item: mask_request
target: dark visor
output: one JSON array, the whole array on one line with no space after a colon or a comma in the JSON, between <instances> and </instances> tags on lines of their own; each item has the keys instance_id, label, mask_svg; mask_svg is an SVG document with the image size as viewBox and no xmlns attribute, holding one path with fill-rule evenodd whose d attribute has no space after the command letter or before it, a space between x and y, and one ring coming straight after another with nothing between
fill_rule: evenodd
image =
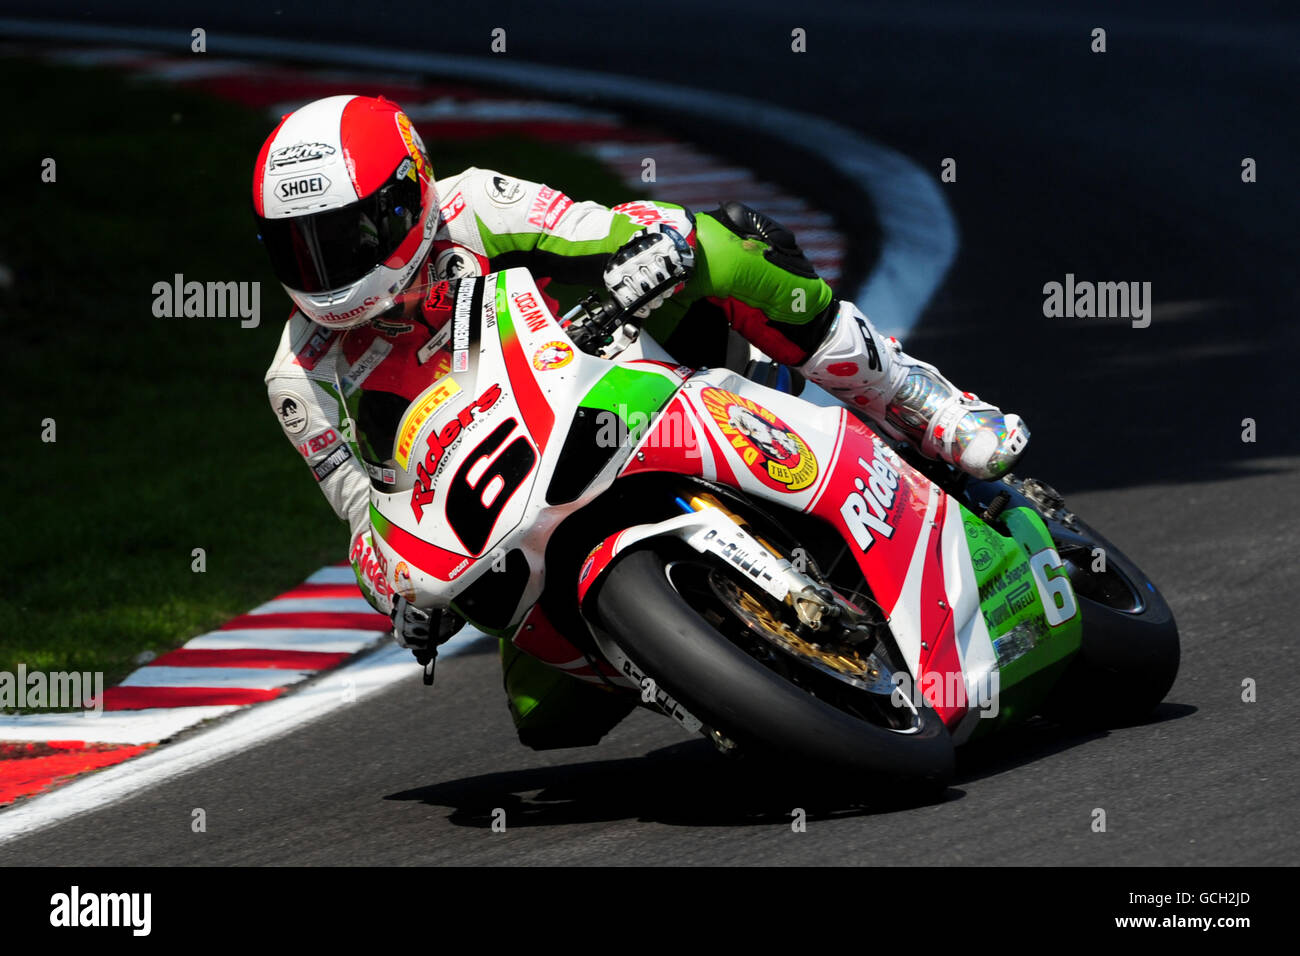
<instances>
[{"instance_id":1,"label":"dark visor","mask_svg":"<svg viewBox=\"0 0 1300 956\"><path fill-rule=\"evenodd\" d=\"M422 217L422 200L419 182L404 176L397 180L391 179L373 193L347 206L304 216L270 219L255 214L260 235L278 279L292 290L315 293L338 289L353 283L390 257Z\"/></svg>"}]
</instances>

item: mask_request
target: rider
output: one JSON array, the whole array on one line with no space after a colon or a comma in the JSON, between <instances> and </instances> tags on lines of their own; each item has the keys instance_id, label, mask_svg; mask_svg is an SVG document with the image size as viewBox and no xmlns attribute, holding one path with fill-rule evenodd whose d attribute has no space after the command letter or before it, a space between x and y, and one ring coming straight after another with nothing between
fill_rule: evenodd
<instances>
[{"instance_id":1,"label":"rider","mask_svg":"<svg viewBox=\"0 0 1300 956\"><path fill-rule=\"evenodd\" d=\"M733 201L705 213L642 199L612 207L574 200L555 188L474 167L438 181L420 136L397 105L383 98L342 95L317 100L284 117L262 147L254 169L253 204L261 240L294 306L266 379L272 406L287 436L306 459L331 506L351 528L350 558L365 597L381 612L392 615L397 640L427 661L462 622L452 613L416 609L401 592L400 567L390 580L375 561L368 510L370 488L394 484L393 419L428 384L430 372L450 372L450 354L437 334L449 317L445 280L525 266L538 278L590 286L600 281L623 306L671 279L680 279L671 292L637 311L650 333L687 365L703 356L701 342L724 321L764 352L861 409L891 435L980 478L1005 474L1025 448L1029 432L1020 419L953 387L935 368L904 353L896 339L882 337L853 303L837 299L800 250L792 233L764 214ZM502 643L510 670L522 666Z\"/></svg>"}]
</instances>

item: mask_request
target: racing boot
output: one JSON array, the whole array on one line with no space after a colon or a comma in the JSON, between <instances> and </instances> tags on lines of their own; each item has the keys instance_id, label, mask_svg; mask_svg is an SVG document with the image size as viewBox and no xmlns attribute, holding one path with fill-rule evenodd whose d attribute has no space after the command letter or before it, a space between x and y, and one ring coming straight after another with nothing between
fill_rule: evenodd
<instances>
[{"instance_id":1,"label":"racing boot","mask_svg":"<svg viewBox=\"0 0 1300 956\"><path fill-rule=\"evenodd\" d=\"M799 369L803 375L854 407L859 407L895 439L910 441L927 457L940 459L979 479L997 479L1008 472L1026 449L1030 433L1021 418L980 400L973 393L959 391L932 366L915 359L903 352L897 338L882 338L853 303L841 302L826 339Z\"/></svg>"}]
</instances>

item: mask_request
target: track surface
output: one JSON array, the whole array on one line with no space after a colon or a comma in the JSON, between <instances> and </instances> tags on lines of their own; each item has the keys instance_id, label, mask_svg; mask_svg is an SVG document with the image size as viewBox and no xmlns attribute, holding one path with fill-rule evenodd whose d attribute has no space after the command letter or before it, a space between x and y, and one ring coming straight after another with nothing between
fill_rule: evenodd
<instances>
[{"instance_id":1,"label":"track surface","mask_svg":"<svg viewBox=\"0 0 1300 956\"><path fill-rule=\"evenodd\" d=\"M87 864L366 863L1291 863L1298 853L1297 647L1290 621L1299 493L1294 362L1297 352L1295 118L1299 31L1281 15L1240 8L1215 20L1157 5L1144 12L1091 13L1078 4L939 7L908 15L853 3L816 13L767 1L699 5L663 0L630 17L622 4L575 2L540 25L534 4L461 5L446 24L417 5L315 3L264 19L202 13L194 3L116 3L111 13L48 0L39 15L208 28L211 49L221 29L380 44L424 36L441 52L485 52L492 27L507 27L512 57L664 78L816 110L899 149L936 174L942 157L958 158L958 182L945 187L963 236L956 266L908 345L959 382L1028 417L1035 439L1023 472L1053 481L1079 512L1123 547L1159 582L1180 623L1185 657L1180 678L1154 723L1086 737L1034 726L992 750L967 755L946 803L909 810L818 813L797 782L771 790L730 774L704 742L685 738L666 721L638 712L596 749L537 755L515 744L492 649L447 663L432 693L413 679L294 734L0 850L3 862ZM1041 286L1072 271L1079 279L1152 281L1156 306L1152 324L1043 318ZM1109 54L1087 52L1091 27L1108 28ZM798 805L811 811L807 833L791 833L788 812ZM810 54L789 53L791 28L808 29ZM1259 161L1259 183L1240 182L1243 156ZM190 833L192 808L207 810L208 833ZM1259 703L1241 703L1240 683L1258 681ZM1258 442L1240 441L1244 417L1258 421ZM1108 833L1090 832L1091 812L1106 809ZM489 829L494 807L507 810L507 833Z\"/></svg>"}]
</instances>

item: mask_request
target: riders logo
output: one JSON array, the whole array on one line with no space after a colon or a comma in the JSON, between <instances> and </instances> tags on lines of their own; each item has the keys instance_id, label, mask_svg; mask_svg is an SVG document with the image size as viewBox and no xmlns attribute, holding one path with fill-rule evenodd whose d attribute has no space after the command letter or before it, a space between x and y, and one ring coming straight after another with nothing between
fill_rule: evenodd
<instances>
[{"instance_id":1,"label":"riders logo","mask_svg":"<svg viewBox=\"0 0 1300 956\"><path fill-rule=\"evenodd\" d=\"M574 351L569 344L558 341L553 341L545 344L534 353L532 360L534 368L540 371L548 371L564 367L571 362L574 356Z\"/></svg>"},{"instance_id":2,"label":"riders logo","mask_svg":"<svg viewBox=\"0 0 1300 956\"><path fill-rule=\"evenodd\" d=\"M862 474L854 478L855 491L848 494L841 505L840 514L859 549L865 554L877 538L891 539L895 529L891 523L893 510L898 497L900 475L885 459L882 454L869 461L859 455L857 462Z\"/></svg>"},{"instance_id":3,"label":"riders logo","mask_svg":"<svg viewBox=\"0 0 1300 956\"><path fill-rule=\"evenodd\" d=\"M368 532L358 536L354 541L349 559L361 584L369 584L374 593L383 597L391 596L391 589L387 579L386 562L383 556L372 547L371 536Z\"/></svg>"},{"instance_id":4,"label":"riders logo","mask_svg":"<svg viewBox=\"0 0 1300 956\"><path fill-rule=\"evenodd\" d=\"M802 438L773 413L745 397L721 389L710 387L702 391L701 400L722 433L726 436L755 476L774 489L792 492L800 491L812 485L819 473L818 464L811 450Z\"/></svg>"},{"instance_id":5,"label":"riders logo","mask_svg":"<svg viewBox=\"0 0 1300 956\"><path fill-rule=\"evenodd\" d=\"M462 408L458 416L445 423L441 429L431 429L426 439L426 451L423 460L417 465L416 472L417 479L412 491L410 500L412 510L417 522L422 520L425 506L433 500L433 480L439 473L439 465L447 451L457 443L467 429L474 424L476 413L489 411L504 394L500 384L493 384L471 403Z\"/></svg>"}]
</instances>

